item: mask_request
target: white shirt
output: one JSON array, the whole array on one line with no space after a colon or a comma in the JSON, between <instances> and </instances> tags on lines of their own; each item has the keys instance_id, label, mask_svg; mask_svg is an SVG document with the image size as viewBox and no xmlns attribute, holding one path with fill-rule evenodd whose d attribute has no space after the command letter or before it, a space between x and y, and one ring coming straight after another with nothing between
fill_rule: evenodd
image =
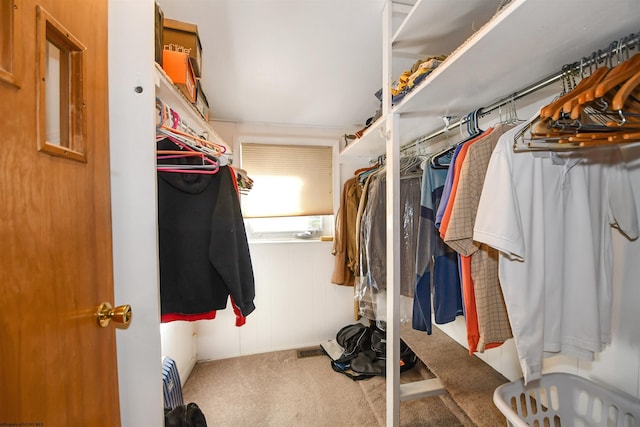
<instances>
[{"instance_id":1,"label":"white shirt","mask_svg":"<svg viewBox=\"0 0 640 427\"><path fill-rule=\"evenodd\" d=\"M499 276L525 382L538 378L541 374L543 357L561 353L592 360L593 352L602 351L602 344L610 342L611 313L611 225L615 224L631 238L638 236L637 214L628 176L618 148L613 145L604 150L581 149L569 154L523 152L513 153L514 137L526 123L504 134L493 153L486 176L474 229L474 240L493 246L500 251Z\"/></svg>"}]
</instances>

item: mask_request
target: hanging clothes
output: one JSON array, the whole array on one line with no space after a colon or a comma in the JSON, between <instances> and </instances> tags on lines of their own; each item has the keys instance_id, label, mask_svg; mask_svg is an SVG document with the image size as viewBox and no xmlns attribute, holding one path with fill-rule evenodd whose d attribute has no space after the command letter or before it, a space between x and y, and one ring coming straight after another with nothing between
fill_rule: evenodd
<instances>
[{"instance_id":1,"label":"hanging clothes","mask_svg":"<svg viewBox=\"0 0 640 427\"><path fill-rule=\"evenodd\" d=\"M357 170L353 177L347 180L343 186L341 204L336 215L334 239L332 250L332 255L334 255L334 269L330 282L339 285L354 287L354 321L360 318L358 301L355 297L355 283L358 270L357 224L358 208L362 194L362 187L358 181Z\"/></svg>"},{"instance_id":2,"label":"hanging clothes","mask_svg":"<svg viewBox=\"0 0 640 427\"><path fill-rule=\"evenodd\" d=\"M628 174L618 146L610 145L564 153L540 152L513 152L515 136L529 124L524 123L502 135L491 156L480 200L474 228L474 239L499 250L499 276L525 383L541 377L543 357L565 353L588 361L611 340L611 278L612 272L611 231L612 225L630 239L638 238L638 221L634 198Z\"/></svg>"},{"instance_id":3,"label":"hanging clothes","mask_svg":"<svg viewBox=\"0 0 640 427\"><path fill-rule=\"evenodd\" d=\"M469 129L469 134L468 138L457 144L451 156L443 189L440 203L437 208L435 216L435 225L439 230L452 192L455 174L455 166L461 151L463 150L466 144L472 142L485 132L477 128L475 129ZM467 116L467 125L471 119L472 121L472 113ZM432 161L432 165L435 167L439 162Z\"/></svg>"},{"instance_id":4,"label":"hanging clothes","mask_svg":"<svg viewBox=\"0 0 640 427\"><path fill-rule=\"evenodd\" d=\"M357 304L358 316L370 319L376 319L376 300L375 296L366 282L366 277L364 272L368 270L368 261L362 248L363 240L363 216L368 200L370 184L374 176L383 170L383 166L366 172L366 173L358 175L358 182L361 182L363 186L362 194L359 202L356 220L356 245L358 253L357 275L355 279L355 286L354 293Z\"/></svg>"},{"instance_id":5,"label":"hanging clothes","mask_svg":"<svg viewBox=\"0 0 640 427\"><path fill-rule=\"evenodd\" d=\"M361 312L363 316L378 320L386 320L386 207L386 172L383 168L367 177L367 198L363 197L364 203L360 224L360 274L357 295L361 302ZM420 206L420 198L422 171L418 168L423 159L416 157L401 158L400 167L400 204L402 231L400 242L400 291L402 296L413 297L414 291L416 244Z\"/></svg>"},{"instance_id":6,"label":"hanging clothes","mask_svg":"<svg viewBox=\"0 0 640 427\"><path fill-rule=\"evenodd\" d=\"M236 313L236 325L242 325L246 317L254 310L255 285L251 260L233 172L229 166L220 166L218 172L213 174L158 172L158 206L161 318L163 322L178 320L195 320L215 317L215 311L225 308L230 297ZM157 149L168 149L172 147L170 140L160 140Z\"/></svg>"},{"instance_id":7,"label":"hanging clothes","mask_svg":"<svg viewBox=\"0 0 640 427\"><path fill-rule=\"evenodd\" d=\"M356 233L357 213L360 200L362 193L362 188L358 182L358 176L353 176L344 183L343 187L341 203L336 216L335 233L332 253L335 257L334 269L332 275L331 282L335 284L349 286L354 286L357 269L357 263L358 253L356 241Z\"/></svg>"},{"instance_id":8,"label":"hanging clothes","mask_svg":"<svg viewBox=\"0 0 640 427\"><path fill-rule=\"evenodd\" d=\"M498 277L498 251L490 246L473 241L473 228L486 172L491 154L502 134L514 126L499 124L491 131L468 143L466 155L461 161L455 189L455 197L450 198L450 204L447 208L449 220L443 238L446 244L460 254L467 271L463 283L466 310L467 340L470 353L482 352L486 349L497 347L512 336L507 313ZM460 165L460 158L456 164Z\"/></svg>"},{"instance_id":9,"label":"hanging clothes","mask_svg":"<svg viewBox=\"0 0 640 427\"><path fill-rule=\"evenodd\" d=\"M446 202L442 204L443 208L442 215L439 226L438 226L441 237L444 237L448 228L451 215L451 211L457 194L457 189L460 176L460 172L468 151L471 146L482 139L490 135L495 129L491 128L473 137L469 140L459 144L459 149L456 150L455 156L449 169L448 175L451 175L451 184Z\"/></svg>"},{"instance_id":10,"label":"hanging clothes","mask_svg":"<svg viewBox=\"0 0 640 427\"><path fill-rule=\"evenodd\" d=\"M463 143L459 143L455 148L450 158L449 167L445 170L447 171L439 203L435 213L435 220L434 224L437 229L439 229L443 218L451 191L453 183L455 163L458 155L463 146Z\"/></svg>"},{"instance_id":11,"label":"hanging clothes","mask_svg":"<svg viewBox=\"0 0 640 427\"><path fill-rule=\"evenodd\" d=\"M468 151L470 147L479 141L491 135L495 129L491 128L486 131L482 131L478 130L470 133L469 138L461 143L457 146L448 171L445 185L445 189L448 190L448 194L444 195L438 208L439 222L438 230L441 238L445 236L447 231L451 215L451 211L457 194L457 189L459 182L460 172ZM471 273L471 259L467 256L463 256L458 253L458 259L460 271L460 278L466 327L470 354L472 354L477 350L478 334L478 324L475 298Z\"/></svg>"},{"instance_id":12,"label":"hanging clothes","mask_svg":"<svg viewBox=\"0 0 640 427\"><path fill-rule=\"evenodd\" d=\"M422 183L416 255L416 279L413 303L412 324L413 329L424 331L432 334L432 300L433 302L433 316L437 324L444 324L454 321L456 317L463 313L461 290L458 266L458 258L455 252L443 242L435 226L435 213L440 201L448 169L437 168L429 161L424 163Z\"/></svg>"}]
</instances>

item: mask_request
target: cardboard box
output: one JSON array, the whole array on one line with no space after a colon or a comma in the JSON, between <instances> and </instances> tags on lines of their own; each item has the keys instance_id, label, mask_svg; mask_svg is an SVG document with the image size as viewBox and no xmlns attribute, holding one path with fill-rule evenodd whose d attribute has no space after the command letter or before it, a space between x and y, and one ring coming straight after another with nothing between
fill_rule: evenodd
<instances>
[{"instance_id":1,"label":"cardboard box","mask_svg":"<svg viewBox=\"0 0 640 427\"><path fill-rule=\"evenodd\" d=\"M166 73L173 82L187 98L191 103L195 103L196 99L196 79L188 53L174 51L165 49L163 52L163 62L162 67Z\"/></svg>"},{"instance_id":2,"label":"cardboard box","mask_svg":"<svg viewBox=\"0 0 640 427\"><path fill-rule=\"evenodd\" d=\"M209 104L205 94L202 87L200 79L197 79L197 88L196 101L195 105L197 109L205 120L208 120L209 112Z\"/></svg>"},{"instance_id":3,"label":"cardboard box","mask_svg":"<svg viewBox=\"0 0 640 427\"><path fill-rule=\"evenodd\" d=\"M163 43L166 50L169 45L181 46L185 49L188 49L196 77L200 77L202 73L202 49L201 42L199 37L197 25L180 21L164 18Z\"/></svg>"},{"instance_id":4,"label":"cardboard box","mask_svg":"<svg viewBox=\"0 0 640 427\"><path fill-rule=\"evenodd\" d=\"M162 60L164 45L163 38L164 26L164 15L162 10L156 1L155 6L155 29L154 33L155 49L155 62L162 66Z\"/></svg>"}]
</instances>

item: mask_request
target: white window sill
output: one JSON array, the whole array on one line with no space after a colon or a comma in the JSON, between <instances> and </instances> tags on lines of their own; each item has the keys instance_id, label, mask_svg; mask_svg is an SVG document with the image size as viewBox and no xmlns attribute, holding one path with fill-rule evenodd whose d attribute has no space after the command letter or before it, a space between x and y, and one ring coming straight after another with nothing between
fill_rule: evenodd
<instances>
[{"instance_id":1,"label":"white window sill","mask_svg":"<svg viewBox=\"0 0 640 427\"><path fill-rule=\"evenodd\" d=\"M258 244L274 244L287 243L296 244L323 243L327 243L332 244L334 240L320 240L319 238L311 239L282 238L280 239L274 238L269 239L249 239L248 241L249 245Z\"/></svg>"}]
</instances>

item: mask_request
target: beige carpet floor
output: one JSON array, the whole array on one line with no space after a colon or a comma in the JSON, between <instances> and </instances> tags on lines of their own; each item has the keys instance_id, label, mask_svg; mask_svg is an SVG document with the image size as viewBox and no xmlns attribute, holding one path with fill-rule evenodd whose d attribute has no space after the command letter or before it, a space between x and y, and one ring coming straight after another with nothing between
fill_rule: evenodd
<instances>
[{"instance_id":1,"label":"beige carpet floor","mask_svg":"<svg viewBox=\"0 0 640 427\"><path fill-rule=\"evenodd\" d=\"M433 334L428 336L422 332L414 330L408 325L401 325L401 337L440 380L450 396L478 427L494 427L506 425L506 419L493 403L493 392L499 385L509 382L506 378L477 357L470 356L468 350L436 327L433 328Z\"/></svg>"},{"instance_id":2,"label":"beige carpet floor","mask_svg":"<svg viewBox=\"0 0 640 427\"><path fill-rule=\"evenodd\" d=\"M384 378L380 377L359 381L354 381L332 370L329 357L319 352L319 346L309 352L290 350L197 363L183 390L185 402L196 402L204 412L209 427L288 427L292 426L317 427L333 427L386 426L386 387ZM413 329L408 325L402 325L401 336L422 361L417 366L401 375L401 382L412 382L437 376L447 390L446 394L400 403L400 425L404 427L453 427L462 426L493 427L506 425L506 420L492 402L494 389L508 380L476 357L471 357L466 349L437 328L429 336ZM299 357L305 353L310 357Z\"/></svg>"},{"instance_id":3,"label":"beige carpet floor","mask_svg":"<svg viewBox=\"0 0 640 427\"><path fill-rule=\"evenodd\" d=\"M197 402L205 415L209 427L225 426L234 427L272 426L283 427L295 426L314 427L329 426L333 427L384 426L386 422L385 380L378 377L356 382L331 370L329 356L321 355L300 358L296 350L276 352L198 363L186 383L183 390L185 402ZM407 427L430 426L439 427L476 426L448 394L400 403L400 424ZM401 375L401 381L413 381L434 377L430 371L421 364Z\"/></svg>"}]
</instances>

